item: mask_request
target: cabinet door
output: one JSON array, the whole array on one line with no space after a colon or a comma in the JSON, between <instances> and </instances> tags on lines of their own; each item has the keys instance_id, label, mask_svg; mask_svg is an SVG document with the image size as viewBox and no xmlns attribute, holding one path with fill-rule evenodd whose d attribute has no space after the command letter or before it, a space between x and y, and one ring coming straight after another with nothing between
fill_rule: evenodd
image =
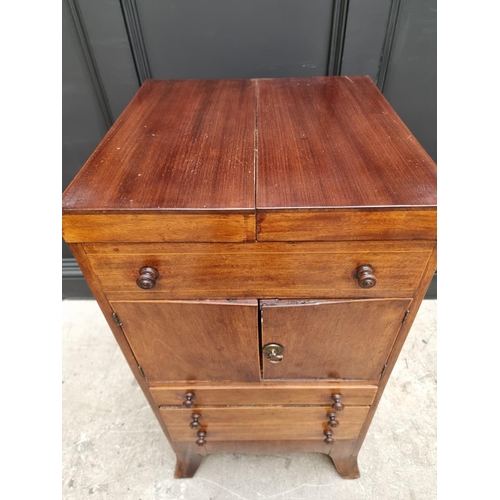
<instances>
[{"instance_id":1,"label":"cabinet door","mask_svg":"<svg viewBox=\"0 0 500 500\"><path fill-rule=\"evenodd\" d=\"M377 300L333 300L305 301L266 300L261 302L262 345L271 344L278 344L284 347L282 361L272 363L263 352L263 379L345 379L378 380L391 350L411 300L407 299L379 299Z\"/></svg>"},{"instance_id":2,"label":"cabinet door","mask_svg":"<svg viewBox=\"0 0 500 500\"><path fill-rule=\"evenodd\" d=\"M116 301L110 302L112 308L119 315L123 331L139 364L142 368L148 382L183 381L221 381L225 380L260 381L260 367L258 339L258 304L257 300L237 301L221 301Z\"/></svg>"}]
</instances>

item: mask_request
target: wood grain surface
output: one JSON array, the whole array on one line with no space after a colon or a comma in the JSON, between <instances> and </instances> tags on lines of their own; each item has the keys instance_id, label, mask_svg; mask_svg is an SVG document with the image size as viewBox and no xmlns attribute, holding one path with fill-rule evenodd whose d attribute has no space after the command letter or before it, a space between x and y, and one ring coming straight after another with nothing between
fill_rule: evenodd
<instances>
[{"instance_id":1,"label":"wood grain surface","mask_svg":"<svg viewBox=\"0 0 500 500\"><path fill-rule=\"evenodd\" d=\"M146 81L63 195L63 232L130 366L177 457L176 477L193 476L204 454L218 451L261 453L315 451L328 454L343 477L360 477L356 458L393 367L435 268L436 208L436 166L368 77L322 77L245 80ZM333 429L334 446L323 443L333 393L342 393L345 410L338 413L339 428ZM181 409L185 392L192 392L207 443L197 447L195 431L188 426L194 409ZM283 362L274 365L259 356L263 344L276 341L285 347ZM369 267L377 282L373 288L361 288L356 273L361 265ZM146 291L136 284L141 267L154 267L154 278L139 281L156 286ZM113 310L119 314L121 326L113 322ZM409 307L406 323L400 323Z\"/></svg>"},{"instance_id":2,"label":"wood grain surface","mask_svg":"<svg viewBox=\"0 0 500 500\"><path fill-rule=\"evenodd\" d=\"M234 244L228 243L168 244L85 244L88 257L109 299L114 300L241 298L344 298L411 297L419 282L422 272L434 245L428 241L368 242L305 242L294 244L282 242L261 242ZM152 266L161 274L154 289L144 291L136 285L139 269L144 266ZM357 267L367 264L373 267L378 282L375 287L367 289L361 288L355 275Z\"/></svg>"},{"instance_id":3,"label":"wood grain surface","mask_svg":"<svg viewBox=\"0 0 500 500\"><path fill-rule=\"evenodd\" d=\"M132 212L138 209L151 211L193 209L202 210L225 209L255 209L254 177L255 85L251 80L155 80L145 82L63 195L63 213L77 212L94 213L112 210Z\"/></svg>"},{"instance_id":4,"label":"wood grain surface","mask_svg":"<svg viewBox=\"0 0 500 500\"><path fill-rule=\"evenodd\" d=\"M415 240L422 239L435 240L437 231L436 209L348 209L341 208L330 210L257 210L257 240L262 241L340 241L385 240Z\"/></svg>"},{"instance_id":5,"label":"wood grain surface","mask_svg":"<svg viewBox=\"0 0 500 500\"><path fill-rule=\"evenodd\" d=\"M263 379L325 378L334 379L379 379L402 323L406 311L409 307L411 300L397 299L374 299L376 300L330 301L289 301L285 300L273 301L261 301L261 329L262 344L275 343L284 346L283 361L274 364L263 358Z\"/></svg>"},{"instance_id":6,"label":"wood grain surface","mask_svg":"<svg viewBox=\"0 0 500 500\"><path fill-rule=\"evenodd\" d=\"M368 76L275 79L258 80L258 156L257 209L268 208L307 207L436 206L436 165L394 111Z\"/></svg>"},{"instance_id":7,"label":"wood grain surface","mask_svg":"<svg viewBox=\"0 0 500 500\"><path fill-rule=\"evenodd\" d=\"M420 306L434 274L437 264L437 246L435 246L430 256L423 273L418 287L414 295L410 312L405 322L402 326L397 337L387 362L387 368L380 380L376 396L372 404L368 415L355 447L352 453L357 456L365 438L371 423L397 360L417 314ZM426 402L422 400L422 406Z\"/></svg>"},{"instance_id":8,"label":"wood grain surface","mask_svg":"<svg viewBox=\"0 0 500 500\"><path fill-rule=\"evenodd\" d=\"M245 301L238 303L227 301L216 302L212 301L167 302L163 301L139 302L110 302L112 309L119 315L124 333L139 364L143 370L147 381L162 381L227 380L260 381L260 370L258 336L258 301Z\"/></svg>"},{"instance_id":9,"label":"wood grain surface","mask_svg":"<svg viewBox=\"0 0 500 500\"><path fill-rule=\"evenodd\" d=\"M155 214L133 213L109 214L63 215L63 236L66 242L207 242L239 242L255 240L255 216L253 212L239 213L226 211L218 214L196 213L188 214L184 212L174 214L170 213Z\"/></svg>"},{"instance_id":10,"label":"wood grain surface","mask_svg":"<svg viewBox=\"0 0 500 500\"><path fill-rule=\"evenodd\" d=\"M332 405L331 394L339 394L343 396L342 403L347 406L355 405L360 406L367 406L371 404L377 390L377 386L357 383L335 382L327 383L317 382L313 384L309 383L271 382L251 383L232 382L220 384L215 383L209 384L198 383L184 384L172 384L150 387L150 391L158 406L179 406L183 404L185 392L191 392L195 394L194 402L196 406L241 405L245 406L258 405Z\"/></svg>"},{"instance_id":11,"label":"wood grain surface","mask_svg":"<svg viewBox=\"0 0 500 500\"><path fill-rule=\"evenodd\" d=\"M301 440L317 440L322 443L325 438L324 430L329 430L326 414L332 409L328 406L305 407L293 406L270 406L262 407L197 408L196 413L202 414L199 420L202 430L207 431L206 442L212 441L226 441L240 440L245 441L282 439L286 441ZM169 429L173 441L183 441L196 440L196 431L189 427L193 410L167 407L160 407L160 411ZM346 407L344 411L338 413L339 426L333 430L333 439L352 439L357 437L370 408L366 406Z\"/></svg>"}]
</instances>

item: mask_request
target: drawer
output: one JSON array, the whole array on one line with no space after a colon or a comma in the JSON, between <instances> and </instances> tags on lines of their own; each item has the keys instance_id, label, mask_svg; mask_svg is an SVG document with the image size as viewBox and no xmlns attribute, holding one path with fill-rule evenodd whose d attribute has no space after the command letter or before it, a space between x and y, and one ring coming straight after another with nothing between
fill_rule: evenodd
<instances>
[{"instance_id":1,"label":"drawer","mask_svg":"<svg viewBox=\"0 0 500 500\"><path fill-rule=\"evenodd\" d=\"M85 250L91 264L101 283L108 300L190 299L261 298L285 297L290 298L345 298L412 297L435 243L426 241L408 242L357 242L306 242L298 243L272 242L193 244L172 243L154 244L85 244ZM140 269L146 266L154 268L160 274L154 280L152 288L145 290L139 287L136 282L140 274ZM364 288L358 283L357 270L362 265L372 266L377 282L372 288Z\"/></svg>"},{"instance_id":2,"label":"drawer","mask_svg":"<svg viewBox=\"0 0 500 500\"><path fill-rule=\"evenodd\" d=\"M181 406L186 400L185 393L194 393L192 400L194 407L204 406L233 405L249 406L258 405L325 405L332 404L331 394L342 394L342 403L346 406L358 406L371 405L377 390L377 386L368 384L330 383L317 383L313 385L305 383L284 383L266 383L254 384L230 383L217 385L211 384L184 384L164 386L150 387L150 391L155 401L158 406Z\"/></svg>"},{"instance_id":3,"label":"drawer","mask_svg":"<svg viewBox=\"0 0 500 500\"><path fill-rule=\"evenodd\" d=\"M302 440L323 441L325 437L324 431L332 430L333 439L356 439L358 436L369 410L369 406L360 406L346 407L343 411L335 413L338 426L332 429L328 425L329 419L327 415L332 411L328 405L311 407L295 406L238 407L208 408L187 409L167 407L160 407L160 412L168 428L173 441L196 441L198 431L207 432L205 437L207 444L211 441L246 441L269 440ZM195 429L190 427L193 413L200 415L198 421L201 426Z\"/></svg>"}]
</instances>

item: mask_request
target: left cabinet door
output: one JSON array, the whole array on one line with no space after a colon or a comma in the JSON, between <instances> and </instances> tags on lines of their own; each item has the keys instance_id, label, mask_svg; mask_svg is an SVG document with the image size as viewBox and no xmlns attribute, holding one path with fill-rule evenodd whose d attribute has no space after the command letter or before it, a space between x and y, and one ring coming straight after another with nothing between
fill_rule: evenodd
<instances>
[{"instance_id":1,"label":"left cabinet door","mask_svg":"<svg viewBox=\"0 0 500 500\"><path fill-rule=\"evenodd\" d=\"M123 331L139 364L142 368L148 382L191 381L260 381L260 371L258 321L258 302L254 300L219 300L215 301L111 301L111 306L121 321Z\"/></svg>"}]
</instances>

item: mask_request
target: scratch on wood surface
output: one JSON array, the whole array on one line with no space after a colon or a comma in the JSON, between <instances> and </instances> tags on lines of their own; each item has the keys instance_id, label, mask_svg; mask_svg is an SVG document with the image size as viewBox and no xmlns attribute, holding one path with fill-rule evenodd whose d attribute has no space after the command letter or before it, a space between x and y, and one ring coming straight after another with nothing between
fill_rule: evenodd
<instances>
[{"instance_id":1,"label":"scratch on wood surface","mask_svg":"<svg viewBox=\"0 0 500 500\"><path fill-rule=\"evenodd\" d=\"M345 76L346 80L347 79L352 83L354 83L349 77Z\"/></svg>"}]
</instances>

